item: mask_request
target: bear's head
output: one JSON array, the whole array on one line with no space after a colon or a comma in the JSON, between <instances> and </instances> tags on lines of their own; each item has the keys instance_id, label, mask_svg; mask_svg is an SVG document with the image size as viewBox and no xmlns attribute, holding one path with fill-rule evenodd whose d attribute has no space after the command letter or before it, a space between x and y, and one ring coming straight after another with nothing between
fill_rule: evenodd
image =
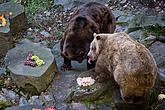
<instances>
[{"instance_id":1,"label":"bear's head","mask_svg":"<svg viewBox=\"0 0 165 110\"><path fill-rule=\"evenodd\" d=\"M94 38L90 45L90 52L89 50L87 57L88 55L88 63L90 64L91 61L96 61L101 52L102 49L104 45L104 42L107 37L105 34L97 34L95 33L93 34Z\"/></svg>"},{"instance_id":2,"label":"bear's head","mask_svg":"<svg viewBox=\"0 0 165 110\"><path fill-rule=\"evenodd\" d=\"M65 38L62 51L62 55L66 57L71 60L75 60L79 62L80 64L87 56L87 54L89 50L90 43L93 39L93 33L98 31L97 25L89 18L85 16L77 16L72 19L71 20L65 32L64 36Z\"/></svg>"}]
</instances>

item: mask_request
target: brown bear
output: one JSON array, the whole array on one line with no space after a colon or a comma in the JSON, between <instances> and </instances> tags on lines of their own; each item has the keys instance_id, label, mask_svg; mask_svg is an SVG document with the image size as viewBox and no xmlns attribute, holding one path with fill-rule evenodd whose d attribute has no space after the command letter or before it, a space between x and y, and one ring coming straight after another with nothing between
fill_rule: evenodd
<instances>
[{"instance_id":1,"label":"brown bear","mask_svg":"<svg viewBox=\"0 0 165 110\"><path fill-rule=\"evenodd\" d=\"M94 2L89 2L89 3L80 8L77 12L76 11L70 20L66 29L63 37L61 41L61 54L64 58L64 64L63 64L61 69L64 70L70 70L71 68L71 60L75 60L79 62L80 64L87 56L87 52L88 54L90 44L93 39L93 33L113 33L115 29L115 18L110 9L107 7L101 4ZM93 68L94 64L88 65L87 63L87 67L88 69Z\"/></svg>"},{"instance_id":2,"label":"brown bear","mask_svg":"<svg viewBox=\"0 0 165 110\"><path fill-rule=\"evenodd\" d=\"M135 41L125 33L123 32L118 32L120 33L108 34L94 34L94 38L90 45L90 50L88 54L89 59L88 62L94 61L97 60L96 62L95 71L95 76L94 76L97 81L102 82L107 80L114 79L117 84L118 84L122 98L125 102L130 103L143 100L154 86L157 75L157 66L154 59L152 55L146 47L139 43Z\"/></svg>"}]
</instances>

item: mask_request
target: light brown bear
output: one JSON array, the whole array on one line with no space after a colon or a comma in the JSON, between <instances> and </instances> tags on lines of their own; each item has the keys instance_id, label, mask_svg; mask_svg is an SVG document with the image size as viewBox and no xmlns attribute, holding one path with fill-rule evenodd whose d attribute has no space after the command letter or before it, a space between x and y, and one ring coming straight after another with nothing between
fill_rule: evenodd
<instances>
[{"instance_id":1,"label":"light brown bear","mask_svg":"<svg viewBox=\"0 0 165 110\"><path fill-rule=\"evenodd\" d=\"M101 82L108 80L112 78L116 81L119 86L122 99L126 102L130 102L130 103L142 100L150 93L150 91L153 87L154 86L157 75L157 66L154 59L152 55L147 48L141 44L135 41L125 33L123 32L118 32L120 33L108 34L94 34L94 38L90 45L90 50L88 54L89 59L88 62L97 60L95 68L95 79Z\"/></svg>"}]
</instances>

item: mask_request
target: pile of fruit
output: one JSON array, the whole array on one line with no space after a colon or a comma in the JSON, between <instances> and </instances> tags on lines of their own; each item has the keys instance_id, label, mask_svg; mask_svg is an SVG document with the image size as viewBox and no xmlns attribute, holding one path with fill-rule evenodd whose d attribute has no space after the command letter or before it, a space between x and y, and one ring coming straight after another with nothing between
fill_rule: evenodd
<instances>
[{"instance_id":1,"label":"pile of fruit","mask_svg":"<svg viewBox=\"0 0 165 110\"><path fill-rule=\"evenodd\" d=\"M24 65L27 65L32 67L41 66L45 64L46 63L37 56L30 53L27 57L26 61L25 61Z\"/></svg>"}]
</instances>

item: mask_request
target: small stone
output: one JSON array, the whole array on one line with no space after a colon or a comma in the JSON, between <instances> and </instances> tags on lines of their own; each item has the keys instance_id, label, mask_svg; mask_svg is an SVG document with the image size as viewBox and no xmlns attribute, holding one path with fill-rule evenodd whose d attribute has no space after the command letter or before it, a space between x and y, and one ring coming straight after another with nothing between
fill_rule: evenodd
<instances>
[{"instance_id":1,"label":"small stone","mask_svg":"<svg viewBox=\"0 0 165 110\"><path fill-rule=\"evenodd\" d=\"M165 100L164 100L153 110L165 110Z\"/></svg>"},{"instance_id":2,"label":"small stone","mask_svg":"<svg viewBox=\"0 0 165 110\"><path fill-rule=\"evenodd\" d=\"M0 77L0 87L4 87L5 79L2 77Z\"/></svg>"},{"instance_id":3,"label":"small stone","mask_svg":"<svg viewBox=\"0 0 165 110\"><path fill-rule=\"evenodd\" d=\"M14 91L5 89L6 88L2 88L2 90L4 94L5 97L11 99L11 100L15 100L19 99L19 97Z\"/></svg>"},{"instance_id":4,"label":"small stone","mask_svg":"<svg viewBox=\"0 0 165 110\"><path fill-rule=\"evenodd\" d=\"M72 103L72 110L88 110L88 109L85 104L79 103Z\"/></svg>"},{"instance_id":5,"label":"small stone","mask_svg":"<svg viewBox=\"0 0 165 110\"><path fill-rule=\"evenodd\" d=\"M56 106L57 110L68 110L68 107L66 103L60 103L56 104Z\"/></svg>"},{"instance_id":6,"label":"small stone","mask_svg":"<svg viewBox=\"0 0 165 110\"><path fill-rule=\"evenodd\" d=\"M102 104L99 106L99 110L112 110L112 108L110 104Z\"/></svg>"},{"instance_id":7,"label":"small stone","mask_svg":"<svg viewBox=\"0 0 165 110\"><path fill-rule=\"evenodd\" d=\"M43 105L44 102L38 97L40 96L34 96L30 97L30 99L28 101L28 103L32 104L33 106L33 104L36 105Z\"/></svg>"},{"instance_id":8,"label":"small stone","mask_svg":"<svg viewBox=\"0 0 165 110\"><path fill-rule=\"evenodd\" d=\"M53 100L53 97L50 95L44 95L44 99L47 101L49 101Z\"/></svg>"},{"instance_id":9,"label":"small stone","mask_svg":"<svg viewBox=\"0 0 165 110\"><path fill-rule=\"evenodd\" d=\"M6 108L5 110L44 110L45 107L40 105L26 105L24 106L14 106Z\"/></svg>"},{"instance_id":10,"label":"small stone","mask_svg":"<svg viewBox=\"0 0 165 110\"><path fill-rule=\"evenodd\" d=\"M19 106L23 106L28 105L28 101L23 97L21 97L19 102Z\"/></svg>"},{"instance_id":11,"label":"small stone","mask_svg":"<svg viewBox=\"0 0 165 110\"><path fill-rule=\"evenodd\" d=\"M0 101L5 101L6 103L7 100L4 96L0 94Z\"/></svg>"},{"instance_id":12,"label":"small stone","mask_svg":"<svg viewBox=\"0 0 165 110\"><path fill-rule=\"evenodd\" d=\"M103 4L107 7L110 5L108 4Z\"/></svg>"},{"instance_id":13,"label":"small stone","mask_svg":"<svg viewBox=\"0 0 165 110\"><path fill-rule=\"evenodd\" d=\"M5 87L7 87L11 86L11 82L12 84L11 80L5 80L4 83Z\"/></svg>"},{"instance_id":14,"label":"small stone","mask_svg":"<svg viewBox=\"0 0 165 110\"><path fill-rule=\"evenodd\" d=\"M39 98L39 96L32 96L31 99L34 100Z\"/></svg>"},{"instance_id":15,"label":"small stone","mask_svg":"<svg viewBox=\"0 0 165 110\"><path fill-rule=\"evenodd\" d=\"M147 41L155 41L156 40L156 36L151 35L143 40Z\"/></svg>"},{"instance_id":16,"label":"small stone","mask_svg":"<svg viewBox=\"0 0 165 110\"><path fill-rule=\"evenodd\" d=\"M46 16L50 16L50 12L48 12L47 11Z\"/></svg>"},{"instance_id":17,"label":"small stone","mask_svg":"<svg viewBox=\"0 0 165 110\"><path fill-rule=\"evenodd\" d=\"M0 68L0 75L3 75L7 73L4 71L6 71L4 68Z\"/></svg>"},{"instance_id":18,"label":"small stone","mask_svg":"<svg viewBox=\"0 0 165 110\"><path fill-rule=\"evenodd\" d=\"M49 26L48 31L51 31L53 29L50 27Z\"/></svg>"},{"instance_id":19,"label":"small stone","mask_svg":"<svg viewBox=\"0 0 165 110\"><path fill-rule=\"evenodd\" d=\"M74 12L71 12L70 15L73 15Z\"/></svg>"},{"instance_id":20,"label":"small stone","mask_svg":"<svg viewBox=\"0 0 165 110\"><path fill-rule=\"evenodd\" d=\"M44 15L45 14L49 11L44 11Z\"/></svg>"},{"instance_id":21,"label":"small stone","mask_svg":"<svg viewBox=\"0 0 165 110\"><path fill-rule=\"evenodd\" d=\"M11 106L11 101L7 99L6 98L6 97L0 94L0 110L4 110L2 109L7 107L10 106Z\"/></svg>"},{"instance_id":22,"label":"small stone","mask_svg":"<svg viewBox=\"0 0 165 110\"><path fill-rule=\"evenodd\" d=\"M47 46L48 44L49 43L45 41L41 41L41 43L42 45Z\"/></svg>"},{"instance_id":23,"label":"small stone","mask_svg":"<svg viewBox=\"0 0 165 110\"><path fill-rule=\"evenodd\" d=\"M34 31L37 32L40 30L36 28L35 27Z\"/></svg>"},{"instance_id":24,"label":"small stone","mask_svg":"<svg viewBox=\"0 0 165 110\"><path fill-rule=\"evenodd\" d=\"M8 81L11 81L11 78L7 78Z\"/></svg>"},{"instance_id":25,"label":"small stone","mask_svg":"<svg viewBox=\"0 0 165 110\"><path fill-rule=\"evenodd\" d=\"M27 35L32 35L32 32L29 32L28 30Z\"/></svg>"},{"instance_id":26,"label":"small stone","mask_svg":"<svg viewBox=\"0 0 165 110\"><path fill-rule=\"evenodd\" d=\"M122 7L125 8L129 6L125 5Z\"/></svg>"},{"instance_id":27,"label":"small stone","mask_svg":"<svg viewBox=\"0 0 165 110\"><path fill-rule=\"evenodd\" d=\"M34 38L34 42L39 42L40 40L41 39L37 36L32 37Z\"/></svg>"},{"instance_id":28,"label":"small stone","mask_svg":"<svg viewBox=\"0 0 165 110\"><path fill-rule=\"evenodd\" d=\"M32 28L28 28L28 31L32 31Z\"/></svg>"},{"instance_id":29,"label":"small stone","mask_svg":"<svg viewBox=\"0 0 165 110\"><path fill-rule=\"evenodd\" d=\"M119 10L112 11L113 14L114 14L115 17L117 18L124 15L124 12ZM118 20L118 19L117 20Z\"/></svg>"},{"instance_id":30,"label":"small stone","mask_svg":"<svg viewBox=\"0 0 165 110\"><path fill-rule=\"evenodd\" d=\"M162 42L165 43L165 36L159 36L157 39Z\"/></svg>"},{"instance_id":31,"label":"small stone","mask_svg":"<svg viewBox=\"0 0 165 110\"><path fill-rule=\"evenodd\" d=\"M51 36L49 32L47 32L44 30L39 33L42 34L44 36Z\"/></svg>"},{"instance_id":32,"label":"small stone","mask_svg":"<svg viewBox=\"0 0 165 110\"><path fill-rule=\"evenodd\" d=\"M57 23L62 24L62 22L63 21L60 20L56 21Z\"/></svg>"},{"instance_id":33,"label":"small stone","mask_svg":"<svg viewBox=\"0 0 165 110\"><path fill-rule=\"evenodd\" d=\"M159 71L160 79L163 81L165 81L165 68L161 67L160 69L159 67Z\"/></svg>"},{"instance_id":34,"label":"small stone","mask_svg":"<svg viewBox=\"0 0 165 110\"><path fill-rule=\"evenodd\" d=\"M117 24L116 28L116 32L121 32L126 31L126 28L125 28L121 26L118 26Z\"/></svg>"},{"instance_id":35,"label":"small stone","mask_svg":"<svg viewBox=\"0 0 165 110\"><path fill-rule=\"evenodd\" d=\"M123 0L119 3L123 4L127 2L127 0Z\"/></svg>"}]
</instances>

